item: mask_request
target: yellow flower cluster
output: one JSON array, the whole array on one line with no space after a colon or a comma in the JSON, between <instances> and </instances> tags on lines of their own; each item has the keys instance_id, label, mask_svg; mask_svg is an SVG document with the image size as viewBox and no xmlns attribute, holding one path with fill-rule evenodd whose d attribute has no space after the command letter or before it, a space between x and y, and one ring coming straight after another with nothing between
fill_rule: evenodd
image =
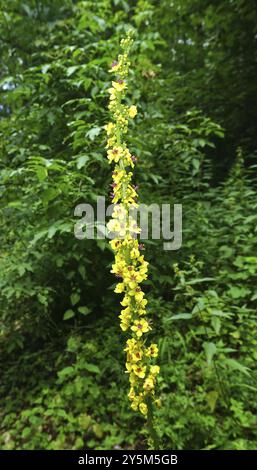
<instances>
[{"instance_id":1,"label":"yellow flower cluster","mask_svg":"<svg viewBox=\"0 0 257 470\"><path fill-rule=\"evenodd\" d=\"M133 105L129 106L123 102L127 88L126 79L128 75L130 64L128 60L129 51L132 44L132 40L129 36L121 41L121 46L123 53L118 56L118 60L113 62L110 72L115 74L116 80L112 81L112 87L108 90L110 94L109 109L112 116L112 121L106 125L107 141L107 156L109 163L114 165L111 199L114 205L112 217L107 226L108 230L116 235L110 242L115 254L115 260L111 272L121 281L116 285L115 292L124 295L121 303L122 309L119 316L121 329L129 332L130 336L126 343L125 349L127 356L126 371L129 375L130 389L128 396L131 401L131 407L135 410L139 410L143 415L147 415L149 403L158 402L155 398L155 388L157 376L159 372L159 366L153 364L153 358L158 357L158 349L156 344L147 345L145 336L151 329L151 324L147 317L146 305L147 301L140 285L147 279L148 264L141 252L144 247L137 239L140 229L130 210L137 207L137 188L132 184L133 174L133 169L137 160L135 156L131 154L123 138L127 132L129 119L133 119L137 113L137 107Z\"/></svg>"}]
</instances>

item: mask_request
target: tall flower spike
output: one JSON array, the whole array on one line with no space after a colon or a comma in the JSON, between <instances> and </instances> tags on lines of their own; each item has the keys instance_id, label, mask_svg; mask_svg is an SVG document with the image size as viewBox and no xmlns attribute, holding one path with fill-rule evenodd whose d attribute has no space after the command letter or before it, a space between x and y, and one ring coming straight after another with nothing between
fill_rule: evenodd
<instances>
[{"instance_id":1,"label":"tall flower spike","mask_svg":"<svg viewBox=\"0 0 257 470\"><path fill-rule=\"evenodd\" d=\"M155 398L155 388L157 376L159 372L159 366L153 364L153 360L158 356L158 346L153 343L147 346L146 337L151 328L146 309L147 301L140 284L147 279L148 264L141 253L142 245L136 238L140 231L135 219L131 214L137 206L137 187L132 183L133 171L137 158L131 154L124 139L127 132L129 119L133 119L137 113L136 105L127 106L124 102L127 89L127 80L130 64L128 57L133 40L128 36L121 41L122 54L118 55L118 60L113 62L109 71L116 77L108 91L110 95L109 110L113 120L106 125L107 139L107 157L110 164L114 165L111 199L114 204L112 217L107 226L108 230L116 235L110 242L115 254L115 260L111 272L121 280L116 286L115 292L124 295L121 303L122 309L119 316L121 329L129 333L125 349L127 356L126 371L129 375L130 389L128 396L133 410L138 410L149 419L149 415L152 411L152 402L159 402Z\"/></svg>"}]
</instances>

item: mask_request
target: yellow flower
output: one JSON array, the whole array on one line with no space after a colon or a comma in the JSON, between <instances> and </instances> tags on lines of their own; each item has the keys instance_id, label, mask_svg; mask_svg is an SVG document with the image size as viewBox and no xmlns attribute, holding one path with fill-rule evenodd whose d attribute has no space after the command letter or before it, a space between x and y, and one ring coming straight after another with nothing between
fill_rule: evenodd
<instances>
[{"instance_id":1,"label":"yellow flower","mask_svg":"<svg viewBox=\"0 0 257 470\"><path fill-rule=\"evenodd\" d=\"M135 293L135 300L140 303L143 299L144 295L145 294L141 291L139 291Z\"/></svg>"},{"instance_id":2,"label":"yellow flower","mask_svg":"<svg viewBox=\"0 0 257 470\"><path fill-rule=\"evenodd\" d=\"M120 224L119 221L115 220L116 219L111 219L107 224L107 228L109 232L119 232L120 228Z\"/></svg>"},{"instance_id":3,"label":"yellow flower","mask_svg":"<svg viewBox=\"0 0 257 470\"><path fill-rule=\"evenodd\" d=\"M135 398L135 391L133 387L131 387L129 393L128 392L128 397L131 401L132 400Z\"/></svg>"},{"instance_id":4,"label":"yellow flower","mask_svg":"<svg viewBox=\"0 0 257 470\"><path fill-rule=\"evenodd\" d=\"M128 111L129 115L130 118L134 118L136 116L137 112L137 107L134 105L130 106L130 107Z\"/></svg>"},{"instance_id":5,"label":"yellow flower","mask_svg":"<svg viewBox=\"0 0 257 470\"><path fill-rule=\"evenodd\" d=\"M131 250L130 255L132 259L135 259L139 257L140 256L140 252L138 248L137 247L133 247Z\"/></svg>"},{"instance_id":6,"label":"yellow flower","mask_svg":"<svg viewBox=\"0 0 257 470\"><path fill-rule=\"evenodd\" d=\"M124 268L125 270L126 265L125 261L121 259L118 259L118 257L116 257L115 262L112 266L111 274L112 273L113 273L119 276L122 276L123 274Z\"/></svg>"},{"instance_id":7,"label":"yellow flower","mask_svg":"<svg viewBox=\"0 0 257 470\"><path fill-rule=\"evenodd\" d=\"M117 90L119 92L123 91L126 87L126 85L125 81L121 80L117 82L113 81L112 84L113 88Z\"/></svg>"},{"instance_id":8,"label":"yellow flower","mask_svg":"<svg viewBox=\"0 0 257 470\"><path fill-rule=\"evenodd\" d=\"M161 407L161 400L160 399L156 399L155 401L154 399L154 402L157 407Z\"/></svg>"},{"instance_id":9,"label":"yellow flower","mask_svg":"<svg viewBox=\"0 0 257 470\"><path fill-rule=\"evenodd\" d=\"M147 405L143 402L139 404L139 408L140 412L144 415L147 415L148 410Z\"/></svg>"},{"instance_id":10,"label":"yellow flower","mask_svg":"<svg viewBox=\"0 0 257 470\"><path fill-rule=\"evenodd\" d=\"M130 372L129 380L131 387L134 387L137 383L138 380L135 374L132 372L131 374Z\"/></svg>"},{"instance_id":11,"label":"yellow flower","mask_svg":"<svg viewBox=\"0 0 257 470\"><path fill-rule=\"evenodd\" d=\"M140 307L143 308L147 305L148 302L147 299L143 299L140 303Z\"/></svg>"},{"instance_id":12,"label":"yellow flower","mask_svg":"<svg viewBox=\"0 0 257 470\"><path fill-rule=\"evenodd\" d=\"M139 308L137 312L139 316L146 315L147 313L146 309L144 308Z\"/></svg>"},{"instance_id":13,"label":"yellow flower","mask_svg":"<svg viewBox=\"0 0 257 470\"><path fill-rule=\"evenodd\" d=\"M120 159L122 155L123 151L122 147L115 147L112 149L107 151L107 157L110 163L113 161L117 163Z\"/></svg>"},{"instance_id":14,"label":"yellow flower","mask_svg":"<svg viewBox=\"0 0 257 470\"><path fill-rule=\"evenodd\" d=\"M131 338L127 340L126 345L126 349L125 347L124 351L130 351L134 349L138 343L137 342L134 338Z\"/></svg>"},{"instance_id":15,"label":"yellow flower","mask_svg":"<svg viewBox=\"0 0 257 470\"><path fill-rule=\"evenodd\" d=\"M112 87L108 89L108 91L110 95L110 100L112 101L116 100L116 92L115 88Z\"/></svg>"},{"instance_id":16,"label":"yellow flower","mask_svg":"<svg viewBox=\"0 0 257 470\"><path fill-rule=\"evenodd\" d=\"M113 173L113 181L117 184L121 181L126 177L126 171L122 169L117 169L117 165L115 168L115 171Z\"/></svg>"},{"instance_id":17,"label":"yellow flower","mask_svg":"<svg viewBox=\"0 0 257 470\"><path fill-rule=\"evenodd\" d=\"M128 372L131 372L132 370L133 365L131 363L127 362L126 364L126 368Z\"/></svg>"},{"instance_id":18,"label":"yellow flower","mask_svg":"<svg viewBox=\"0 0 257 470\"><path fill-rule=\"evenodd\" d=\"M137 362L141 360L143 355L143 352L139 350L132 352L131 357L131 359L135 362Z\"/></svg>"},{"instance_id":19,"label":"yellow flower","mask_svg":"<svg viewBox=\"0 0 257 470\"><path fill-rule=\"evenodd\" d=\"M115 125L111 122L109 123L105 126L105 130L106 130L108 136L114 131L115 127Z\"/></svg>"},{"instance_id":20,"label":"yellow flower","mask_svg":"<svg viewBox=\"0 0 257 470\"><path fill-rule=\"evenodd\" d=\"M139 404L141 400L141 398L137 396L135 396L132 402L131 407L134 411L137 411Z\"/></svg>"},{"instance_id":21,"label":"yellow flower","mask_svg":"<svg viewBox=\"0 0 257 470\"><path fill-rule=\"evenodd\" d=\"M106 148L110 148L114 146L115 142L115 140L112 136L112 138L109 138L107 141L107 143Z\"/></svg>"},{"instance_id":22,"label":"yellow flower","mask_svg":"<svg viewBox=\"0 0 257 470\"><path fill-rule=\"evenodd\" d=\"M148 349L147 348L146 354L147 356L152 357L157 357L158 355L158 348L156 344L152 343Z\"/></svg>"},{"instance_id":23,"label":"yellow flower","mask_svg":"<svg viewBox=\"0 0 257 470\"><path fill-rule=\"evenodd\" d=\"M150 329L149 323L146 320L142 319L140 320L136 320L131 328L131 330L135 332L136 336L140 338L144 332L145 333L148 332Z\"/></svg>"},{"instance_id":24,"label":"yellow flower","mask_svg":"<svg viewBox=\"0 0 257 470\"><path fill-rule=\"evenodd\" d=\"M129 324L124 322L121 322L120 325L120 329L121 327L122 331L127 331L129 327Z\"/></svg>"},{"instance_id":25,"label":"yellow flower","mask_svg":"<svg viewBox=\"0 0 257 470\"><path fill-rule=\"evenodd\" d=\"M119 249L121 245L121 240L114 239L109 242L112 249L115 251Z\"/></svg>"},{"instance_id":26,"label":"yellow flower","mask_svg":"<svg viewBox=\"0 0 257 470\"><path fill-rule=\"evenodd\" d=\"M126 306L130 304L130 298L125 295L123 300L120 302L122 306Z\"/></svg>"},{"instance_id":27,"label":"yellow flower","mask_svg":"<svg viewBox=\"0 0 257 470\"><path fill-rule=\"evenodd\" d=\"M118 283L115 288L114 292L116 293L120 293L124 292L124 284L122 283Z\"/></svg>"},{"instance_id":28,"label":"yellow flower","mask_svg":"<svg viewBox=\"0 0 257 470\"><path fill-rule=\"evenodd\" d=\"M114 73L118 71L120 67L120 64L118 62L114 61L111 66L111 70L110 68L109 71L110 73Z\"/></svg>"},{"instance_id":29,"label":"yellow flower","mask_svg":"<svg viewBox=\"0 0 257 470\"><path fill-rule=\"evenodd\" d=\"M133 365L132 368L135 375L140 378L144 378L145 377L146 367L146 366Z\"/></svg>"},{"instance_id":30,"label":"yellow flower","mask_svg":"<svg viewBox=\"0 0 257 470\"><path fill-rule=\"evenodd\" d=\"M129 308L122 310L121 315L120 313L119 317L121 320L121 327L123 326L125 329L126 330L130 324L131 318L131 314Z\"/></svg>"},{"instance_id":31,"label":"yellow flower","mask_svg":"<svg viewBox=\"0 0 257 470\"><path fill-rule=\"evenodd\" d=\"M145 381L143 387L144 390L149 392L150 391L154 389L154 385L155 385L153 377L149 376Z\"/></svg>"},{"instance_id":32,"label":"yellow flower","mask_svg":"<svg viewBox=\"0 0 257 470\"><path fill-rule=\"evenodd\" d=\"M150 369L150 373L154 375L154 376L159 374L160 370L160 367L157 365L153 365L155 366L151 366Z\"/></svg>"}]
</instances>

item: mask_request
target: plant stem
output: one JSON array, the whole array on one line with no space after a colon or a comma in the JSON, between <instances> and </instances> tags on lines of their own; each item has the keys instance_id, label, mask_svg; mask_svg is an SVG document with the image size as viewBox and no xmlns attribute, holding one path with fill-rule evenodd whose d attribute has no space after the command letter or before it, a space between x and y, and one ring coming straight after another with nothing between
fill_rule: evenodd
<instances>
[{"instance_id":1,"label":"plant stem","mask_svg":"<svg viewBox=\"0 0 257 470\"><path fill-rule=\"evenodd\" d=\"M159 438L155 429L154 425L153 412L153 408L152 401L150 396L149 395L146 401L148 409L147 418L147 426L150 439L149 440L149 446L154 448L152 449L154 450L159 450L160 445L159 442Z\"/></svg>"}]
</instances>

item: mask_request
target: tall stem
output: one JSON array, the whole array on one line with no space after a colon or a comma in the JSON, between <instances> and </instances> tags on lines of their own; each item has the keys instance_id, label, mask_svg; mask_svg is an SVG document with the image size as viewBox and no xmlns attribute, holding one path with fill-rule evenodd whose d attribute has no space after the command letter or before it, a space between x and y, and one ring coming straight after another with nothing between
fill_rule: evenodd
<instances>
[{"instance_id":1,"label":"tall stem","mask_svg":"<svg viewBox=\"0 0 257 470\"><path fill-rule=\"evenodd\" d=\"M158 436L154 426L153 410L153 406L152 401L150 396L149 395L146 401L148 407L147 420L147 426L150 439L149 440L149 447L153 447L153 450L159 450L160 445Z\"/></svg>"}]
</instances>

